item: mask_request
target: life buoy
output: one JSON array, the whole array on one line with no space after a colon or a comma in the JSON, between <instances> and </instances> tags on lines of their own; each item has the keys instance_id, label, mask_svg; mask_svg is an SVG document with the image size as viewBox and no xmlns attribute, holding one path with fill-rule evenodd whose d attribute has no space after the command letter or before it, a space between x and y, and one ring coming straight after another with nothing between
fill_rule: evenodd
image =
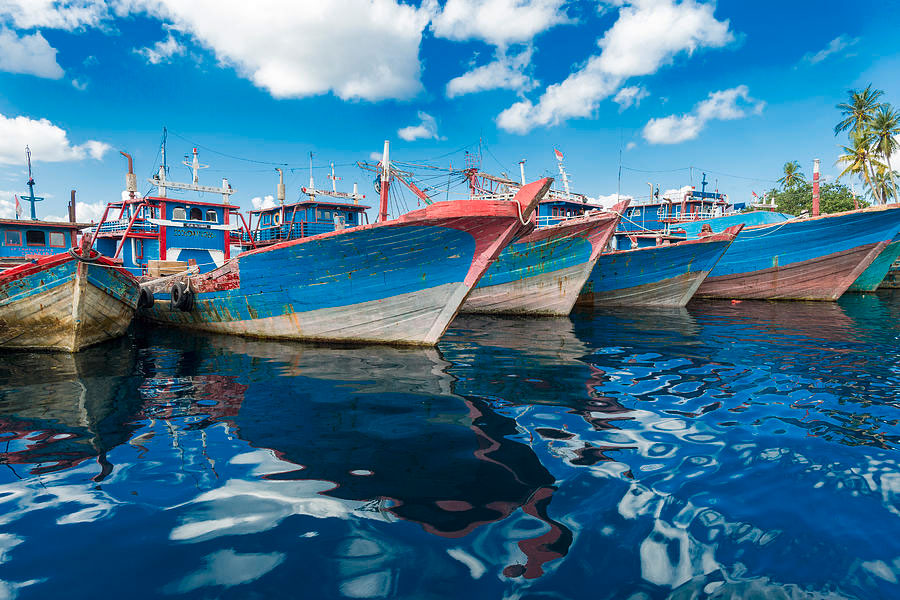
<instances>
[{"instance_id":1,"label":"life buoy","mask_svg":"<svg viewBox=\"0 0 900 600\"><path fill-rule=\"evenodd\" d=\"M141 288L138 301L138 308L151 308L154 303L154 295L146 288Z\"/></svg>"},{"instance_id":2,"label":"life buoy","mask_svg":"<svg viewBox=\"0 0 900 600\"><path fill-rule=\"evenodd\" d=\"M176 282L171 289L171 304L172 308L187 312L191 310L193 306L193 294L187 284L180 282Z\"/></svg>"}]
</instances>

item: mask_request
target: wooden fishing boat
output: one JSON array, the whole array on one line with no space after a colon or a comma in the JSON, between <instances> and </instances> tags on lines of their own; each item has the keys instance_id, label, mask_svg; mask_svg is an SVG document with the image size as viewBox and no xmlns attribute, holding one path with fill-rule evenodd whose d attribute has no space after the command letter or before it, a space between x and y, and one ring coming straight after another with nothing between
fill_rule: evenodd
<instances>
[{"instance_id":1,"label":"wooden fishing boat","mask_svg":"<svg viewBox=\"0 0 900 600\"><path fill-rule=\"evenodd\" d=\"M382 171L379 222L286 241L244 252L209 273L168 277L143 284L146 299L139 314L155 322L210 331L258 337L331 341L356 341L424 345L435 345L465 299L497 255L528 223L528 218L553 181L545 178L523 187L512 201L476 200L437 203L392 220L386 220L390 169L386 147Z\"/></svg>"},{"instance_id":2,"label":"wooden fishing boat","mask_svg":"<svg viewBox=\"0 0 900 600\"><path fill-rule=\"evenodd\" d=\"M88 346L122 335L132 321L140 293L139 283L131 274L109 259L89 250L91 237L85 236L81 251L74 249L17 266L0 273L0 349L34 349L76 352Z\"/></svg>"},{"instance_id":3,"label":"wooden fishing boat","mask_svg":"<svg viewBox=\"0 0 900 600\"><path fill-rule=\"evenodd\" d=\"M895 262L900 258L900 233L898 233L888 245L850 286L847 291L850 292L872 292L876 291L886 278Z\"/></svg>"},{"instance_id":4,"label":"wooden fishing boat","mask_svg":"<svg viewBox=\"0 0 900 600\"><path fill-rule=\"evenodd\" d=\"M836 301L886 248L900 229L900 205L886 205L804 219L794 219L775 224L751 226L744 229L697 291L697 297L714 298L811 300Z\"/></svg>"},{"instance_id":5,"label":"wooden fishing boat","mask_svg":"<svg viewBox=\"0 0 900 600\"><path fill-rule=\"evenodd\" d=\"M510 243L486 272L460 309L465 313L496 313L565 316L570 313L598 258L613 234L621 214L628 202L621 202L610 212L592 212L545 227L540 227Z\"/></svg>"},{"instance_id":6,"label":"wooden fishing boat","mask_svg":"<svg viewBox=\"0 0 900 600\"><path fill-rule=\"evenodd\" d=\"M618 250L601 254L578 299L578 304L582 306L617 305L639 306L684 307L733 242L743 226L735 225L720 233L667 245L640 247L627 250Z\"/></svg>"}]
</instances>

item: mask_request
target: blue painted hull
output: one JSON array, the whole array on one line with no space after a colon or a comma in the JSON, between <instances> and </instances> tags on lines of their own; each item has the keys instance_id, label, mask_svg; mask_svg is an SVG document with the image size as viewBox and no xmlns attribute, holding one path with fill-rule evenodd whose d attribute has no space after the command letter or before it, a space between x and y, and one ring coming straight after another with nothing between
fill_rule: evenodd
<instances>
[{"instance_id":1,"label":"blue painted hull","mask_svg":"<svg viewBox=\"0 0 900 600\"><path fill-rule=\"evenodd\" d=\"M612 305L677 307L686 305L702 282L725 252L734 238L729 235L701 241L612 252L600 256L578 300L578 305Z\"/></svg>"},{"instance_id":2,"label":"blue painted hull","mask_svg":"<svg viewBox=\"0 0 900 600\"><path fill-rule=\"evenodd\" d=\"M509 244L485 273L462 307L461 312L561 316L569 315L597 259L613 232L618 219L614 214L604 213L580 218L537 230Z\"/></svg>"},{"instance_id":3,"label":"blue painted hull","mask_svg":"<svg viewBox=\"0 0 900 600\"><path fill-rule=\"evenodd\" d=\"M836 300L884 249L900 228L900 206L886 206L744 229L697 292L697 297L757 299Z\"/></svg>"},{"instance_id":4,"label":"blue painted hull","mask_svg":"<svg viewBox=\"0 0 900 600\"><path fill-rule=\"evenodd\" d=\"M146 286L155 296L154 306L142 309L140 315L157 322L224 333L271 338L434 345L488 266L522 226L516 202L475 201L459 203L438 203L393 221L287 242L241 254L213 272L184 278L194 295L193 308L173 311L170 299L171 280L159 280ZM530 198L524 211L526 219L550 180L527 186L519 192Z\"/></svg>"},{"instance_id":5,"label":"blue painted hull","mask_svg":"<svg viewBox=\"0 0 900 600\"><path fill-rule=\"evenodd\" d=\"M698 237L703 226L708 224L714 233L720 233L729 227L741 224L746 228L759 225L777 224L795 218L789 214L767 211L752 211L719 217L676 224L672 225L672 230L685 230L687 239L694 239Z\"/></svg>"}]
</instances>

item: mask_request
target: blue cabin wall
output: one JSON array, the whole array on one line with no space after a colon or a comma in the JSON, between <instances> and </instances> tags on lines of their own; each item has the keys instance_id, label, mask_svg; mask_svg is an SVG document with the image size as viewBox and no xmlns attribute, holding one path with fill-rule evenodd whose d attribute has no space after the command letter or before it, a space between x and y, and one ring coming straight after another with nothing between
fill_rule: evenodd
<instances>
[{"instance_id":1,"label":"blue cabin wall","mask_svg":"<svg viewBox=\"0 0 900 600\"><path fill-rule=\"evenodd\" d=\"M28 258L53 255L65 251L73 245L71 229L55 227L51 224L34 225L24 224L20 225L0 224L0 257L7 258ZM28 232L41 232L43 243L37 243L36 236L32 233L32 243L28 244L29 236ZM17 239L19 243L15 243Z\"/></svg>"},{"instance_id":2,"label":"blue cabin wall","mask_svg":"<svg viewBox=\"0 0 900 600\"><path fill-rule=\"evenodd\" d=\"M185 226L164 226L161 233L164 237L166 246L166 260L186 262L195 261L202 274L216 268L217 264L224 261L226 247L230 242L230 232L212 228L208 226L225 224L226 207L168 199L165 203L166 220L183 222ZM158 244L156 250L156 258L160 257ZM149 247L145 245L145 256Z\"/></svg>"}]
</instances>

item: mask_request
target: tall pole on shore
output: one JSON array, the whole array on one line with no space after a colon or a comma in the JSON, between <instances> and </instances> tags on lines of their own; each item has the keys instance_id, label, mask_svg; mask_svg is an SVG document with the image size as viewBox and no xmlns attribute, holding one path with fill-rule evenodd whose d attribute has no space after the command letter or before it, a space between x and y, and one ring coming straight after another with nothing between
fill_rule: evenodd
<instances>
[{"instance_id":1,"label":"tall pole on shore","mask_svg":"<svg viewBox=\"0 0 900 600\"><path fill-rule=\"evenodd\" d=\"M813 187L812 210L812 216L819 216L820 212L820 202L819 173L820 159L814 159L813 172Z\"/></svg>"}]
</instances>

